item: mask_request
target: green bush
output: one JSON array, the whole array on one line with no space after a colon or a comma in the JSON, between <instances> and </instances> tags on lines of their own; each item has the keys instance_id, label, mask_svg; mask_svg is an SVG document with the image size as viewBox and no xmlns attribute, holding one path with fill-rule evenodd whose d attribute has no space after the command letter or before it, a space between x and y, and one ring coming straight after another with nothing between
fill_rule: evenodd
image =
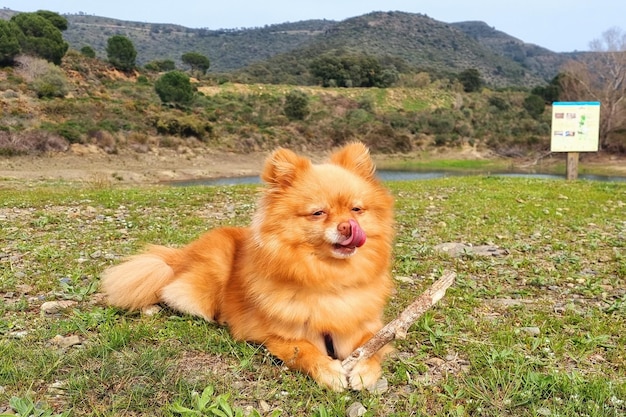
<instances>
[{"instance_id":1,"label":"green bush","mask_svg":"<svg viewBox=\"0 0 626 417\"><path fill-rule=\"evenodd\" d=\"M535 94L531 94L525 98L523 105L526 110L533 118L537 118L542 115L545 109L545 102L543 98Z\"/></svg>"},{"instance_id":2,"label":"green bush","mask_svg":"<svg viewBox=\"0 0 626 417\"><path fill-rule=\"evenodd\" d=\"M41 129L54 133L66 139L70 143L84 143L84 138L88 132L94 130L95 126L88 120L68 120L61 123L57 123L45 122L41 124Z\"/></svg>"},{"instance_id":3,"label":"green bush","mask_svg":"<svg viewBox=\"0 0 626 417\"><path fill-rule=\"evenodd\" d=\"M180 71L171 71L161 76L155 83L155 91L163 103L166 103L178 105L188 105L193 101L195 93L195 89L192 85L188 75Z\"/></svg>"},{"instance_id":4,"label":"green bush","mask_svg":"<svg viewBox=\"0 0 626 417\"><path fill-rule=\"evenodd\" d=\"M90 46L85 46L80 49L81 54L85 56L90 58L94 58L96 57L96 53L94 49Z\"/></svg>"},{"instance_id":5,"label":"green bush","mask_svg":"<svg viewBox=\"0 0 626 417\"><path fill-rule=\"evenodd\" d=\"M66 77L62 70L52 64L49 64L48 70L33 81L32 85L39 98L43 98L64 97L68 92L68 85Z\"/></svg>"},{"instance_id":6,"label":"green bush","mask_svg":"<svg viewBox=\"0 0 626 417\"><path fill-rule=\"evenodd\" d=\"M204 139L212 133L212 125L201 120L194 115L176 116L178 115L166 115L156 120L155 126L159 134L185 137L195 137L202 140Z\"/></svg>"},{"instance_id":7,"label":"green bush","mask_svg":"<svg viewBox=\"0 0 626 417\"><path fill-rule=\"evenodd\" d=\"M168 59L163 60L154 60L146 64L145 64L144 68L150 71L159 72L172 71L176 69L175 61Z\"/></svg>"},{"instance_id":8,"label":"green bush","mask_svg":"<svg viewBox=\"0 0 626 417\"><path fill-rule=\"evenodd\" d=\"M305 93L301 91L297 90L293 90L286 95L283 109L286 116L291 120L304 120L308 116L310 112L309 107L309 96Z\"/></svg>"}]
</instances>

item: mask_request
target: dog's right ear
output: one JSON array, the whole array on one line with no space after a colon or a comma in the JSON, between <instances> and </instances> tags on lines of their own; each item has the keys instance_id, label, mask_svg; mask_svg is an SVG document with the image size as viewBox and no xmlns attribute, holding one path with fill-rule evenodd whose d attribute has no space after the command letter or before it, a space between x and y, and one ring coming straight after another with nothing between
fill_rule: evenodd
<instances>
[{"instance_id":1,"label":"dog's right ear","mask_svg":"<svg viewBox=\"0 0 626 417\"><path fill-rule=\"evenodd\" d=\"M267 159L261 175L261 179L270 186L277 186L282 188L290 186L296 178L298 174L310 168L312 163L309 159L302 157L287 149L283 148L277 148Z\"/></svg>"}]
</instances>

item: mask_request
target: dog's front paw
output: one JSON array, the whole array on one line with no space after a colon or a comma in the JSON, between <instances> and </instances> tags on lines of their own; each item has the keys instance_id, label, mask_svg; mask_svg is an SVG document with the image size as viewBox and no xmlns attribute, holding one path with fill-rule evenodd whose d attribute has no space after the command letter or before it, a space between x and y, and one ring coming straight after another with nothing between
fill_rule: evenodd
<instances>
[{"instance_id":1,"label":"dog's front paw","mask_svg":"<svg viewBox=\"0 0 626 417\"><path fill-rule=\"evenodd\" d=\"M313 376L317 383L338 392L345 390L348 386L348 376L346 371L339 360L330 360L320 365Z\"/></svg>"},{"instance_id":2,"label":"dog's front paw","mask_svg":"<svg viewBox=\"0 0 626 417\"><path fill-rule=\"evenodd\" d=\"M348 377L350 388L357 390L367 389L375 387L377 382L381 376L382 372L381 366L378 360L373 358L359 363L358 363L350 373L349 378Z\"/></svg>"}]
</instances>

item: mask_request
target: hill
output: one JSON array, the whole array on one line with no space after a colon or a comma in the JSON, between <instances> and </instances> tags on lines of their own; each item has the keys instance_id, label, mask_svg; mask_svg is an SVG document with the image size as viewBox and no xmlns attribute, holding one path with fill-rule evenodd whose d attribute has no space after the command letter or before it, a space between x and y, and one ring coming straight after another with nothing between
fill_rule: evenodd
<instances>
[{"instance_id":1,"label":"hill","mask_svg":"<svg viewBox=\"0 0 626 417\"><path fill-rule=\"evenodd\" d=\"M374 12L330 25L324 33L310 39L308 43L284 54L278 55L256 65L256 71L277 74L290 70L290 76L306 72L310 61L323 54L336 52L363 53L381 58L382 61L391 62L397 67L398 63L406 68L421 70L445 76L458 73L469 68L477 68L487 84L498 87L511 86L532 86L545 83L557 74L559 67L571 56L556 53L534 45L527 44L501 32L494 31L478 36L476 28L489 26L481 22L461 24L447 24L424 15L399 12ZM491 42L484 42L487 37Z\"/></svg>"},{"instance_id":2,"label":"hill","mask_svg":"<svg viewBox=\"0 0 626 417\"><path fill-rule=\"evenodd\" d=\"M258 76L263 73L276 74L291 68L292 75L299 74L295 81L301 82L306 74L306 65L313 57L325 52L340 51L369 54L412 70L424 70L444 75L458 73L467 68L478 68L487 83L494 86L532 86L544 83L555 76L563 62L576 57L576 53L556 53L540 46L526 43L503 32L495 30L483 22L444 23L424 15L394 11L390 12L375 12L337 22L329 20L311 20L270 25L255 28L215 29L204 28L194 29L172 24L162 23L135 22L82 14L66 15L70 27L64 32L64 37L74 50L87 45L93 47L100 58L106 58L106 43L108 38L117 34L126 36L133 42L138 52L137 63L143 65L153 60L172 59L181 67L181 54L195 50L211 59L210 73L241 71L259 82L268 82ZM0 17L7 18L16 12L5 9L0 11Z\"/></svg>"}]
</instances>

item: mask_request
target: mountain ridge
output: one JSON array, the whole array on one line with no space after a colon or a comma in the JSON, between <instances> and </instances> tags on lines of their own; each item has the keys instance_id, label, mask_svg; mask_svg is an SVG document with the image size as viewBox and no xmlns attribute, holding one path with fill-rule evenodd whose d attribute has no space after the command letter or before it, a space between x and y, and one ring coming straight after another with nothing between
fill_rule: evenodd
<instances>
[{"instance_id":1,"label":"mountain ridge","mask_svg":"<svg viewBox=\"0 0 626 417\"><path fill-rule=\"evenodd\" d=\"M181 55L186 52L194 51L207 56L211 62L210 73L226 73L244 70L252 65L259 65L268 71L275 71L277 66L308 56L296 70L302 72L305 63L315 55L325 51L340 50L402 60L411 68L446 73L457 73L469 68L477 68L487 83L496 87L511 86L532 86L544 83L556 76L561 65L566 61L577 57L579 53L558 53L524 41L497 30L482 21L470 21L447 23L431 18L424 14L395 11L376 11L339 21L316 19L267 25L253 28L224 29L190 28L178 24L135 22L83 14L65 14L69 28L62 34L71 47L78 50L84 46L92 46L100 58L106 58L106 40L113 35L126 35L137 48L137 64L143 65L153 60L172 59L182 68ZM15 11L4 9L0 11L0 18L9 18Z\"/></svg>"}]
</instances>

